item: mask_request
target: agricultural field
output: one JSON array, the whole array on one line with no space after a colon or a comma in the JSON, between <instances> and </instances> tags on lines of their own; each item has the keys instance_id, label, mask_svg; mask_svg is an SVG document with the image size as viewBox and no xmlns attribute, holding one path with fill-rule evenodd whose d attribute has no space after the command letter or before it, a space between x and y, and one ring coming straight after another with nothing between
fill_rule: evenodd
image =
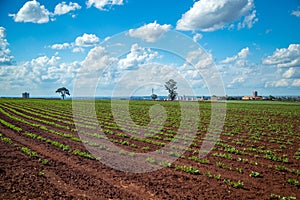
<instances>
[{"instance_id":1,"label":"agricultural field","mask_svg":"<svg viewBox=\"0 0 300 200\"><path fill-rule=\"evenodd\" d=\"M89 111L81 113L82 124L86 130L84 138L80 137L73 120L72 101L68 100L16 99L0 99L0 199L32 199L36 198L49 199L300 199L300 104L262 101L249 101L245 102L233 101L227 102L226 118L220 137L211 151L203 158L198 157L200 149L210 124L212 104L225 104L221 102L199 102L199 110L198 129L195 138L179 138L186 142L191 142L182 155L177 155L176 145L173 145L174 151L167 152L171 156L178 157L175 162L170 163L157 160L153 157L147 157L144 161L154 166L162 166L162 169L145 173L133 173L121 171L112 168L103 163L100 156L95 156L86 149L87 145L99 149L104 153L109 152L121 156L129 156L133 158L140 153L157 151L175 140L177 132L180 126L180 104L176 102L130 101L129 109L131 118L138 126L146 126L150 123L149 110L154 104L159 104L166 110L167 116L161 130L146 137L139 137L139 133L133 129L130 135L123 131L114 120L110 101L98 100L95 105L98 122L106 136L108 140L123 150L117 151L104 145L95 144L94 139L105 139L98 134L89 120ZM118 106L124 106L121 100Z\"/></svg>"}]
</instances>

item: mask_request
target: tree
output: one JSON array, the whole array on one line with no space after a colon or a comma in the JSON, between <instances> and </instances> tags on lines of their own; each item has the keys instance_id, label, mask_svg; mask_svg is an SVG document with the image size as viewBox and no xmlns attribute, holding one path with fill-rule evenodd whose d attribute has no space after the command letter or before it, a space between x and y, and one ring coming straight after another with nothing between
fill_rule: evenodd
<instances>
[{"instance_id":1,"label":"tree","mask_svg":"<svg viewBox=\"0 0 300 200\"><path fill-rule=\"evenodd\" d=\"M156 100L158 96L156 94L152 94L151 97L153 100Z\"/></svg>"},{"instance_id":2,"label":"tree","mask_svg":"<svg viewBox=\"0 0 300 200\"><path fill-rule=\"evenodd\" d=\"M56 93L60 93L63 99L65 99L66 95L69 95L70 96L69 90L67 88L63 87L62 88L58 88L56 91Z\"/></svg>"},{"instance_id":3,"label":"tree","mask_svg":"<svg viewBox=\"0 0 300 200\"><path fill-rule=\"evenodd\" d=\"M165 87L167 91L168 89L169 94L169 98L171 101L175 100L176 96L177 96L177 92L176 91L177 87L176 86L177 82L176 82L172 79L170 79L170 80L166 82Z\"/></svg>"}]
</instances>

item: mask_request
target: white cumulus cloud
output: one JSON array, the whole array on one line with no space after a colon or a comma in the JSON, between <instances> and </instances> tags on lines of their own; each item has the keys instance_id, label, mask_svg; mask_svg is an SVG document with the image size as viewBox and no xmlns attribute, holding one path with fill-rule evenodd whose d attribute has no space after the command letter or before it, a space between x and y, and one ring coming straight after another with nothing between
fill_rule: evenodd
<instances>
[{"instance_id":1,"label":"white cumulus cloud","mask_svg":"<svg viewBox=\"0 0 300 200\"><path fill-rule=\"evenodd\" d=\"M9 43L7 42L6 35L6 30L5 28L0 26L0 65L11 65L14 57L10 55L10 51L8 47Z\"/></svg>"},{"instance_id":2,"label":"white cumulus cloud","mask_svg":"<svg viewBox=\"0 0 300 200\"><path fill-rule=\"evenodd\" d=\"M195 42L199 42L197 41L203 38L203 35L199 33L196 33L193 37L193 41Z\"/></svg>"},{"instance_id":3,"label":"white cumulus cloud","mask_svg":"<svg viewBox=\"0 0 300 200\"><path fill-rule=\"evenodd\" d=\"M242 77L236 77L232 80L231 84L241 83L245 82L245 78L241 76Z\"/></svg>"},{"instance_id":4,"label":"white cumulus cloud","mask_svg":"<svg viewBox=\"0 0 300 200\"><path fill-rule=\"evenodd\" d=\"M154 52L149 49L143 48L138 46L138 44L133 44L131 48L131 49L130 53L126 55L126 58L119 60L118 64L120 69L128 69L137 68L139 65L144 64L152 60L157 57L158 57L158 53L156 52Z\"/></svg>"},{"instance_id":5,"label":"white cumulus cloud","mask_svg":"<svg viewBox=\"0 0 300 200\"><path fill-rule=\"evenodd\" d=\"M300 69L298 68L290 67L292 68L290 68L286 71L284 72L282 76L285 78L300 78Z\"/></svg>"},{"instance_id":6,"label":"white cumulus cloud","mask_svg":"<svg viewBox=\"0 0 300 200\"><path fill-rule=\"evenodd\" d=\"M222 76L227 88L233 89L238 88L243 88L254 87L254 86L258 88L263 86L264 82L260 76L263 75L266 79L266 74L263 73L260 65L257 65L257 64L250 61L248 57L250 53L250 51L249 47L246 47L242 49L236 54L223 60L218 63L218 68Z\"/></svg>"},{"instance_id":7,"label":"white cumulus cloud","mask_svg":"<svg viewBox=\"0 0 300 200\"><path fill-rule=\"evenodd\" d=\"M292 82L292 86L295 87L300 87L300 79L296 79Z\"/></svg>"},{"instance_id":8,"label":"white cumulus cloud","mask_svg":"<svg viewBox=\"0 0 300 200\"><path fill-rule=\"evenodd\" d=\"M61 62L61 58L57 55L55 55L50 57L46 56L41 56L21 64L12 66L0 66L0 83L6 86L3 90L3 92L8 94L17 90L26 90L30 89L30 93L34 91L45 91L49 90L50 94L55 94L54 92L56 88L52 88L52 86L55 87L58 85L71 85L78 70L81 66L79 62L73 62L69 63ZM13 91L8 91L12 89Z\"/></svg>"},{"instance_id":9,"label":"white cumulus cloud","mask_svg":"<svg viewBox=\"0 0 300 200\"><path fill-rule=\"evenodd\" d=\"M172 25L167 24L161 25L155 21L152 23L150 23L136 29L130 29L129 31L129 35L132 37L139 38L145 41L150 42L155 42L163 37L164 34L170 30L171 26Z\"/></svg>"},{"instance_id":10,"label":"white cumulus cloud","mask_svg":"<svg viewBox=\"0 0 300 200\"><path fill-rule=\"evenodd\" d=\"M109 56L109 55L104 47L100 46L97 46L90 50L88 54L82 63L82 69L84 69L83 72L85 71L90 72L96 72L100 70L104 70L107 66L118 60L116 58Z\"/></svg>"},{"instance_id":11,"label":"white cumulus cloud","mask_svg":"<svg viewBox=\"0 0 300 200\"><path fill-rule=\"evenodd\" d=\"M266 65L274 65L278 67L299 67L300 65L300 44L290 44L288 48L286 48L276 49L273 55L267 57L262 60L262 63Z\"/></svg>"},{"instance_id":12,"label":"white cumulus cloud","mask_svg":"<svg viewBox=\"0 0 300 200\"><path fill-rule=\"evenodd\" d=\"M293 15L297 17L300 17L300 11L298 10L296 11L292 11L291 15Z\"/></svg>"},{"instance_id":13,"label":"white cumulus cloud","mask_svg":"<svg viewBox=\"0 0 300 200\"><path fill-rule=\"evenodd\" d=\"M246 28L244 27L252 28L253 24L257 22L258 20L258 18L256 16L256 11L255 9L252 13L244 17L244 19L242 23L241 21L238 25L238 29L239 29Z\"/></svg>"},{"instance_id":14,"label":"white cumulus cloud","mask_svg":"<svg viewBox=\"0 0 300 200\"><path fill-rule=\"evenodd\" d=\"M83 53L85 51L84 48L80 47L74 47L72 50L73 53Z\"/></svg>"},{"instance_id":15,"label":"white cumulus cloud","mask_svg":"<svg viewBox=\"0 0 300 200\"><path fill-rule=\"evenodd\" d=\"M68 43L63 43L61 44L55 44L51 45L51 49L60 50L66 49L70 47L70 44Z\"/></svg>"},{"instance_id":16,"label":"white cumulus cloud","mask_svg":"<svg viewBox=\"0 0 300 200\"><path fill-rule=\"evenodd\" d=\"M188 53L186 58L187 62L193 64L196 69L209 69L213 63L213 58L212 54L208 53L207 53L202 49L197 49L199 50L192 51Z\"/></svg>"},{"instance_id":17,"label":"white cumulus cloud","mask_svg":"<svg viewBox=\"0 0 300 200\"><path fill-rule=\"evenodd\" d=\"M86 3L86 4L89 9L92 5L93 6L98 9L101 10L107 10L107 7L111 7L115 5L123 5L123 0L88 0Z\"/></svg>"},{"instance_id":18,"label":"white cumulus cloud","mask_svg":"<svg viewBox=\"0 0 300 200\"><path fill-rule=\"evenodd\" d=\"M281 79L279 80L266 82L265 87L285 87L289 86L289 81L286 79Z\"/></svg>"},{"instance_id":19,"label":"white cumulus cloud","mask_svg":"<svg viewBox=\"0 0 300 200\"><path fill-rule=\"evenodd\" d=\"M241 29L244 26L252 27L252 25L256 20L256 13L257 12L253 11L254 5L253 0L201 0L194 3L194 4L190 10L183 14L181 19L177 20L177 29L186 31L190 30L213 31L224 28L227 25L240 19L244 16L244 22L240 25Z\"/></svg>"},{"instance_id":20,"label":"white cumulus cloud","mask_svg":"<svg viewBox=\"0 0 300 200\"><path fill-rule=\"evenodd\" d=\"M67 42L63 43L59 43L48 46L50 48L56 50L60 50L71 49L73 53L77 53L84 52L85 50L85 48L92 47L93 47L99 44L100 40L95 34L89 34L85 33L81 36L78 36L75 40L74 42L69 43Z\"/></svg>"},{"instance_id":21,"label":"white cumulus cloud","mask_svg":"<svg viewBox=\"0 0 300 200\"><path fill-rule=\"evenodd\" d=\"M105 48L101 46L97 46L90 50L88 54L85 59L81 62L81 68L78 72L76 78L76 87L81 88L75 92L81 95L89 95L94 94L95 90L96 83L99 81L99 76L101 76L101 80L105 79L103 72L104 72L107 67L118 61L118 59L111 56L109 54Z\"/></svg>"},{"instance_id":22,"label":"white cumulus cloud","mask_svg":"<svg viewBox=\"0 0 300 200\"><path fill-rule=\"evenodd\" d=\"M14 21L17 22L29 22L36 23L40 24L49 22L49 17L51 14L45 7L44 5L40 5L40 3L35 0L33 0L25 3L21 9L16 13L18 14L9 14L9 16L13 17Z\"/></svg>"},{"instance_id":23,"label":"white cumulus cloud","mask_svg":"<svg viewBox=\"0 0 300 200\"><path fill-rule=\"evenodd\" d=\"M81 9L81 6L77 3L70 2L69 4L66 4L66 2L61 2L63 3L60 3L55 6L54 13L56 15L62 15L67 13L71 11L74 11L78 9Z\"/></svg>"},{"instance_id":24,"label":"white cumulus cloud","mask_svg":"<svg viewBox=\"0 0 300 200\"><path fill-rule=\"evenodd\" d=\"M231 57L227 57L226 59L221 61L220 63L225 64L232 63L232 62L240 60L241 62L241 60L245 60L249 54L250 52L249 48L247 47L245 48L244 48L236 55Z\"/></svg>"},{"instance_id":25,"label":"white cumulus cloud","mask_svg":"<svg viewBox=\"0 0 300 200\"><path fill-rule=\"evenodd\" d=\"M284 48L276 49L273 53L273 54L263 59L262 58L262 62L265 66L269 66L268 65L277 67L276 78L275 80L269 81L266 82L265 87L297 87L299 86L300 70L300 44L290 44L288 48Z\"/></svg>"},{"instance_id":26,"label":"white cumulus cloud","mask_svg":"<svg viewBox=\"0 0 300 200\"><path fill-rule=\"evenodd\" d=\"M23 22L27 23L28 22L40 24L47 23L50 21L48 20L54 21L57 19L53 18L57 15L63 15L72 11L76 10L81 9L81 6L77 3L70 2L68 5L66 2L62 2L56 5L53 13L49 11L48 10L45 6L40 4L38 1L34 0L31 1L27 1L20 9L16 14L10 14L7 16L13 17L14 21L17 22ZM74 13L72 16L74 19L76 16Z\"/></svg>"},{"instance_id":27,"label":"white cumulus cloud","mask_svg":"<svg viewBox=\"0 0 300 200\"><path fill-rule=\"evenodd\" d=\"M76 38L75 41L75 45L81 47L85 47L94 46L98 44L100 40L95 34L90 34L84 33L83 35Z\"/></svg>"}]
</instances>

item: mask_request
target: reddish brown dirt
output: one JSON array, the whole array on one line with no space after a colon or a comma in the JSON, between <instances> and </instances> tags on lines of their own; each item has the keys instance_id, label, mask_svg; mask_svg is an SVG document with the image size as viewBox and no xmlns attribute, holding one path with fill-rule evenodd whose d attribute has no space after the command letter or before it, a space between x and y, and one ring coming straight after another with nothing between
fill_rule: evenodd
<instances>
[{"instance_id":1,"label":"reddish brown dirt","mask_svg":"<svg viewBox=\"0 0 300 200\"><path fill-rule=\"evenodd\" d=\"M24 130L20 133L13 131L6 127L0 124L0 133L9 138L13 141L14 145L8 144L0 140L0 199L270 199L270 194L272 193L284 196L294 196L300 199L300 189L285 182L289 178L294 178L299 180L299 176L288 172L282 172L267 168L269 164L275 164L270 161L262 158L257 158L259 165L252 165L248 163L236 162L212 156L211 154L207 157L211 162L208 164L197 164L187 159L179 159L174 164L191 165L200 169L201 175L194 175L168 168L149 173L139 174L134 174L122 172L112 169L103 164L99 161L78 157L69 152L66 152L46 143L22 135L26 131L38 134L50 139L59 141L63 143L67 143L70 147L84 150L83 145L78 142L71 141L56 135L51 135L38 129L23 124L10 119L3 115L0 115L1 118L18 126ZM240 180L244 182L244 189L236 189L223 182L223 178L234 180ZM20 151L21 146L26 146L39 154L39 158L32 158ZM233 170L222 169L215 166L217 161L221 161L226 165L231 165ZM221 179L208 178L202 174L209 171L214 175L221 174ZM252 171L259 171L263 177L261 178L255 178L248 176ZM285 165L296 169L299 164L297 161L291 159L291 163ZM48 165L43 165L39 159L47 159L51 163ZM234 168L243 168L243 174L238 173ZM250 161L253 160L253 156L242 156ZM234 155L232 160L237 159L238 155ZM45 175L38 175L42 170ZM217 150L212 153L218 152Z\"/></svg>"}]
</instances>

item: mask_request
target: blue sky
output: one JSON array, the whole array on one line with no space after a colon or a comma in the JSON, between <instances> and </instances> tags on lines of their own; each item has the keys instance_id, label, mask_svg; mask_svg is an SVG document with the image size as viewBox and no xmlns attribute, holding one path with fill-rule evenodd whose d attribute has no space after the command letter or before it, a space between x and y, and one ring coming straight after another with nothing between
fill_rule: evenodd
<instances>
[{"instance_id":1,"label":"blue sky","mask_svg":"<svg viewBox=\"0 0 300 200\"><path fill-rule=\"evenodd\" d=\"M72 92L79 72L86 68L87 63L90 71L98 75L97 79L87 79L85 84L97 84L96 95L111 95L118 83L136 85L147 76L156 76L151 83L140 82L143 87L137 85L132 94L139 95L149 95L153 87L158 95L168 95L162 85L171 77L178 81L179 94L184 95L184 90L179 86L184 79L193 90L196 95L211 95L203 75L212 77L216 75L199 73L199 68L209 70L215 67L219 71L217 76L222 79L226 95L251 95L252 90L257 90L260 95L300 95L300 2L296 0L283 1L279 0L271 1L247 0L202 0L198 1L186 0L110 0L60 1L56 0L48 1L41 0L31 1L20 0L14 1L2 0L0 4L0 96L19 96L23 92L28 91L33 96L55 96L54 91L59 87L65 86ZM189 54L182 58L170 53L174 47L170 45L165 49L161 50L145 47L149 44L156 46L160 43L165 43L176 33L185 35L202 48L201 53L197 55L197 65L188 67ZM120 45L130 45L127 53L119 57L114 57L107 52L108 46L113 41L115 36L124 32L124 41L119 41ZM174 42L174 46L179 45L185 45ZM99 60L103 63L94 65ZM100 67L104 62L108 65Z\"/></svg>"}]
</instances>

